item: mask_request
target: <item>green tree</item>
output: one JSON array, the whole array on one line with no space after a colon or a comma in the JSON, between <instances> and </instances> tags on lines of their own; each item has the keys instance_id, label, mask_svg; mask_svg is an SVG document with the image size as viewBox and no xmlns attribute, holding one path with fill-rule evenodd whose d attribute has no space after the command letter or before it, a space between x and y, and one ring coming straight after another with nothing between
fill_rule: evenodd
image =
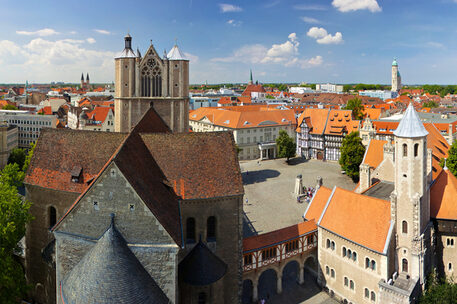
<instances>
[{"instance_id":1,"label":"green tree","mask_svg":"<svg viewBox=\"0 0 457 304\"><path fill-rule=\"evenodd\" d=\"M290 158L295 156L295 148L296 150L295 144L292 138L288 135L286 131L280 129L278 139L277 137L276 141L278 152L278 157L283 158L287 158L287 162L288 162Z\"/></svg>"},{"instance_id":2,"label":"green tree","mask_svg":"<svg viewBox=\"0 0 457 304\"><path fill-rule=\"evenodd\" d=\"M8 164L15 163L19 165L19 168L23 168L26 156L26 152L22 149L20 148L16 148L12 150L8 159Z\"/></svg>"},{"instance_id":3,"label":"green tree","mask_svg":"<svg viewBox=\"0 0 457 304\"><path fill-rule=\"evenodd\" d=\"M22 171L24 171L26 173L30 164L31 159L33 155L35 147L36 147L36 143L31 143L30 146L28 153L25 159L24 166L23 165Z\"/></svg>"},{"instance_id":4,"label":"green tree","mask_svg":"<svg viewBox=\"0 0 457 304\"><path fill-rule=\"evenodd\" d=\"M432 100L433 101L426 102L421 105L424 107L433 108L437 108L439 106L436 102Z\"/></svg>"},{"instance_id":5,"label":"green tree","mask_svg":"<svg viewBox=\"0 0 457 304\"><path fill-rule=\"evenodd\" d=\"M17 163L10 163L12 164L7 164L4 168L0 173L0 183L7 184L8 184L17 188L18 187L22 186L25 175L26 174L22 171Z\"/></svg>"},{"instance_id":6,"label":"green tree","mask_svg":"<svg viewBox=\"0 0 457 304\"><path fill-rule=\"evenodd\" d=\"M18 244L25 234L26 224L33 218L28 211L31 204L20 197L14 183L14 178L6 178L7 175L19 175L20 170L17 164L10 164L1 172L0 183L0 303L18 303L18 300L27 292L28 288L21 265L17 261L15 256L19 251ZM11 173L14 169L17 173Z\"/></svg>"},{"instance_id":7,"label":"green tree","mask_svg":"<svg viewBox=\"0 0 457 304\"><path fill-rule=\"evenodd\" d=\"M17 107L13 105L8 104L4 106L1 108L4 110L18 110L18 109Z\"/></svg>"},{"instance_id":8,"label":"green tree","mask_svg":"<svg viewBox=\"0 0 457 304\"><path fill-rule=\"evenodd\" d=\"M454 176L457 176L457 141L451 145L451 146L448 152L448 157L446 161L446 165L450 171Z\"/></svg>"},{"instance_id":9,"label":"green tree","mask_svg":"<svg viewBox=\"0 0 457 304\"><path fill-rule=\"evenodd\" d=\"M279 91L286 91L288 90L288 86L285 84L279 84L281 85L277 85L279 86L277 87Z\"/></svg>"},{"instance_id":10,"label":"green tree","mask_svg":"<svg viewBox=\"0 0 457 304\"><path fill-rule=\"evenodd\" d=\"M235 148L237 153L238 156L239 154L242 150L238 145L239 144L235 144Z\"/></svg>"},{"instance_id":11,"label":"green tree","mask_svg":"<svg viewBox=\"0 0 457 304\"><path fill-rule=\"evenodd\" d=\"M359 132L352 132L343 139L342 144L340 148L341 154L339 161L339 163L343 171L356 182L359 180L359 167L363 159L365 151L365 147L363 146L361 138L359 136Z\"/></svg>"},{"instance_id":12,"label":"green tree","mask_svg":"<svg viewBox=\"0 0 457 304\"><path fill-rule=\"evenodd\" d=\"M345 108L345 109L350 110L352 110L352 114L354 118L354 119L359 120L363 119L363 111L364 107L363 107L361 99L360 99L356 97L357 98L355 98L348 100L347 104Z\"/></svg>"},{"instance_id":13,"label":"green tree","mask_svg":"<svg viewBox=\"0 0 457 304\"><path fill-rule=\"evenodd\" d=\"M422 304L438 304L457 303L457 286L452 280L443 278L439 279L435 271L434 271L428 276L427 281L426 288L421 297L419 303Z\"/></svg>"}]
</instances>

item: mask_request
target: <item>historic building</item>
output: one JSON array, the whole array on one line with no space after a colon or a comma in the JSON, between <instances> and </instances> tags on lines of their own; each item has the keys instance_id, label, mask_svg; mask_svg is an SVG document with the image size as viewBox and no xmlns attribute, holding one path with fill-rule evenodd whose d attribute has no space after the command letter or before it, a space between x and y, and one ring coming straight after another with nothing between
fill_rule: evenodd
<instances>
[{"instance_id":1,"label":"historic building","mask_svg":"<svg viewBox=\"0 0 457 304\"><path fill-rule=\"evenodd\" d=\"M160 58L152 43L143 57L139 51L135 52L132 49L132 37L128 34L125 38L125 48L115 59L115 132L129 132L138 122L149 107L153 107L173 132L188 132L189 89L189 61L175 44L170 52Z\"/></svg>"},{"instance_id":2,"label":"historic building","mask_svg":"<svg viewBox=\"0 0 457 304\"><path fill-rule=\"evenodd\" d=\"M296 154L307 159L331 160L336 161L340 159L340 148L343 140L346 135L354 131L358 131L360 121L352 119L352 111L348 110L318 109L308 108L299 116L297 123L296 135L297 149Z\"/></svg>"},{"instance_id":3,"label":"historic building","mask_svg":"<svg viewBox=\"0 0 457 304\"><path fill-rule=\"evenodd\" d=\"M442 274L449 276L454 274L454 266L457 261L457 251L454 246L455 238L454 224L457 219L455 200L451 197L457 193L456 178L445 168L440 167L439 162L441 158L446 158L449 146L438 130L431 124L423 124L414 109L410 104L403 118L394 131L392 140L370 140L360 170L360 182L358 188L353 192L336 187L332 190L324 187L319 188L305 214L306 221L316 220L318 229L318 255L319 267L318 282L330 293L346 303L415 303L430 271L435 268Z\"/></svg>"},{"instance_id":4,"label":"historic building","mask_svg":"<svg viewBox=\"0 0 457 304\"><path fill-rule=\"evenodd\" d=\"M394 59L392 63L392 70L391 87L391 91L394 92L398 92L402 87L401 76L398 68L398 64L396 59Z\"/></svg>"},{"instance_id":5,"label":"historic building","mask_svg":"<svg viewBox=\"0 0 457 304\"><path fill-rule=\"evenodd\" d=\"M86 79L84 79L84 75L82 72L81 77L81 89L84 90L90 90L90 83L89 74L87 73Z\"/></svg>"},{"instance_id":6,"label":"historic building","mask_svg":"<svg viewBox=\"0 0 457 304\"><path fill-rule=\"evenodd\" d=\"M177 100L167 97L161 99L149 98L116 100L117 104L147 107L129 132L99 132L65 129L46 129L41 134L25 179L26 196L33 204L30 210L35 219L27 227L25 264L27 281L31 285L30 300L39 303L234 303L240 302L242 271L242 217L243 189L239 164L232 134L228 132L198 133L178 132L188 118L188 103L186 98ZM130 118L140 114L126 108L125 115ZM169 57L177 59L179 51L176 47ZM128 35L125 46L131 46ZM115 60L119 72L119 57ZM126 48L126 55L130 54L131 48ZM115 283L116 291L111 290Z\"/></svg>"}]
</instances>

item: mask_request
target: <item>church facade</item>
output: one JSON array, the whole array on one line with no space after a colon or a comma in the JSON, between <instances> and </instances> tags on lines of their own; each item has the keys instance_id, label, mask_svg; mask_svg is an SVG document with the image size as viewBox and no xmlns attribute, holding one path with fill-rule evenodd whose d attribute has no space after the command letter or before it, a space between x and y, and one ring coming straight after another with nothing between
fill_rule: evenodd
<instances>
[{"instance_id":1,"label":"church facade","mask_svg":"<svg viewBox=\"0 0 457 304\"><path fill-rule=\"evenodd\" d=\"M138 49L136 53L132 48L132 37L128 34L125 38L125 48L115 59L115 132L129 132L138 122L147 110L152 106L173 132L188 132L189 86L189 62L176 44L168 54L164 53L163 58L159 56L152 43L143 57Z\"/></svg>"}]
</instances>

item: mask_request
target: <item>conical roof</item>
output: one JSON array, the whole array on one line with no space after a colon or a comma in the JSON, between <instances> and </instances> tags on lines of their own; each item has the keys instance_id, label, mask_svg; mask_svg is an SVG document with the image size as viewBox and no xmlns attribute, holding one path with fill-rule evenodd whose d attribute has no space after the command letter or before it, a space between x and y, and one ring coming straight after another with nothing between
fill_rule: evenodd
<instances>
[{"instance_id":1,"label":"conical roof","mask_svg":"<svg viewBox=\"0 0 457 304\"><path fill-rule=\"evenodd\" d=\"M128 247L125 240L120 233L114 226L114 220L111 225L95 245L70 272L61 284L62 303L66 304L93 303L121 303L125 304L142 303L169 303L170 301L154 280L144 268L133 253Z\"/></svg>"},{"instance_id":2,"label":"conical roof","mask_svg":"<svg viewBox=\"0 0 457 304\"><path fill-rule=\"evenodd\" d=\"M217 281L223 277L227 270L227 265L206 246L200 239L200 240L182 261L179 265L179 275L185 283L196 286L200 286L209 285Z\"/></svg>"},{"instance_id":3,"label":"conical roof","mask_svg":"<svg viewBox=\"0 0 457 304\"><path fill-rule=\"evenodd\" d=\"M397 128L393 133L395 136L412 138L421 137L428 135L428 133L425 128L417 113L411 103L410 103L404 115Z\"/></svg>"},{"instance_id":4,"label":"conical roof","mask_svg":"<svg viewBox=\"0 0 457 304\"><path fill-rule=\"evenodd\" d=\"M167 55L167 59L170 60L188 60L180 50L176 44L174 46Z\"/></svg>"}]
</instances>

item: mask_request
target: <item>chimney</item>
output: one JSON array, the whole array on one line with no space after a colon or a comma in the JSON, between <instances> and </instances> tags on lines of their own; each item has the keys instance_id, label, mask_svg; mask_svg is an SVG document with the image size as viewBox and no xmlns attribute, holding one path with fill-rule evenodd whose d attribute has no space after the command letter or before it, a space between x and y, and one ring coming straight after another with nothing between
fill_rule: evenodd
<instances>
[{"instance_id":1,"label":"chimney","mask_svg":"<svg viewBox=\"0 0 457 304\"><path fill-rule=\"evenodd\" d=\"M367 164L361 164L360 167L360 185L358 191L358 193L361 193L367 189L371 186L370 166Z\"/></svg>"}]
</instances>

